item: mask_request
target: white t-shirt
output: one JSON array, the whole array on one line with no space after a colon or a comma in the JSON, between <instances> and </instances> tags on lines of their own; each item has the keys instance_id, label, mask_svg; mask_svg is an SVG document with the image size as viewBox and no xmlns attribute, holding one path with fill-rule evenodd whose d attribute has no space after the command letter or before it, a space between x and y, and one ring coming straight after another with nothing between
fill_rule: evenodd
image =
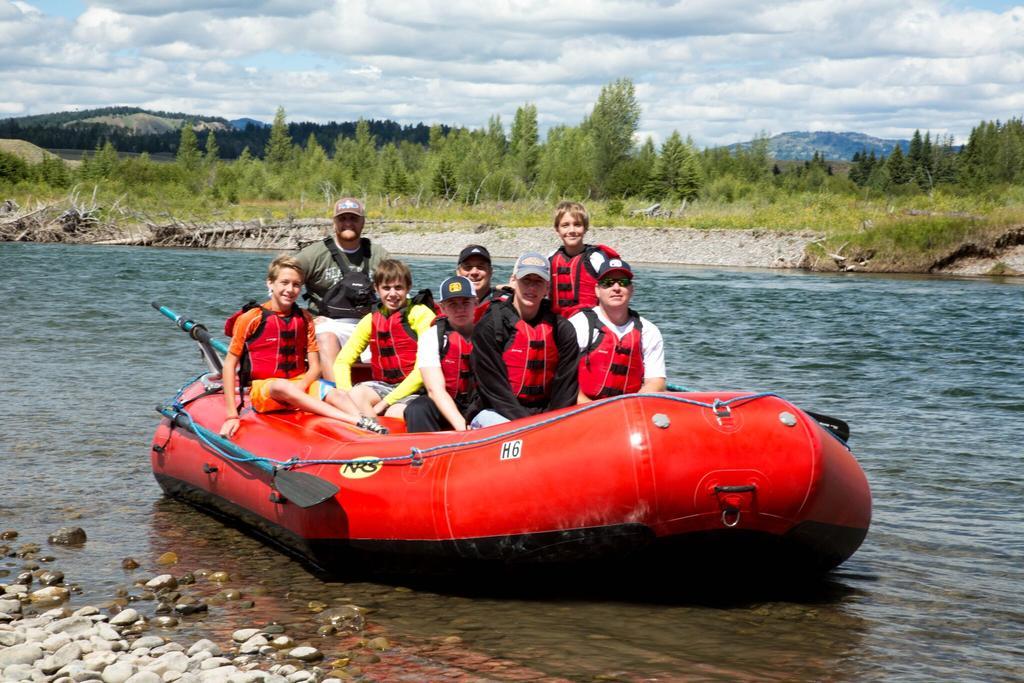
<instances>
[{"instance_id":1,"label":"white t-shirt","mask_svg":"<svg viewBox=\"0 0 1024 683\"><path fill-rule=\"evenodd\" d=\"M436 326L432 326L428 331L419 336L418 342L416 366L419 368L441 368L441 362L439 352L438 336Z\"/></svg>"},{"instance_id":2,"label":"white t-shirt","mask_svg":"<svg viewBox=\"0 0 1024 683\"><path fill-rule=\"evenodd\" d=\"M663 338L658 328L646 318L641 315L641 345L643 354L644 374L644 379L661 378L667 378L665 363ZM584 313L580 312L572 316L569 321L576 330L578 344L581 351L585 350L591 341L588 337L589 329L589 324ZM633 321L631 317L624 325L619 326L610 322L599 306L593 308L599 320L620 339L631 331L633 327Z\"/></svg>"}]
</instances>

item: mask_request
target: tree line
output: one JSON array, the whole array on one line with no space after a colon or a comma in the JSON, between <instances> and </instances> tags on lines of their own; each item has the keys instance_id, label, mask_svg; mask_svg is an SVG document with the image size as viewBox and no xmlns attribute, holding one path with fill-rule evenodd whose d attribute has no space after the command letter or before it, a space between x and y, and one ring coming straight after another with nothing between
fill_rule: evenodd
<instances>
[{"instance_id":1,"label":"tree line","mask_svg":"<svg viewBox=\"0 0 1024 683\"><path fill-rule=\"evenodd\" d=\"M541 141L535 104L519 106L509 127L496 115L479 129L426 126L407 140L397 124L382 127L366 120L339 125L330 141L316 124L287 124L285 109L279 108L261 146L243 147L234 161L224 161L223 141L232 137L183 126L174 145L175 163L161 164L151 161L146 153L130 158L119 157L120 148L110 137L100 142L75 170L55 158L31 166L10 154L0 154L0 183L34 183L60 189L85 180L138 196L203 197L230 204L251 200L282 200L321 195L329 199L340 195L377 196L388 203L434 201L474 204L482 201L551 200L564 197L621 201L631 198L680 204L696 200L723 202L800 192L907 194L943 188L956 192L1024 182L1024 128L1020 120L983 122L973 129L967 144L957 151L950 136L938 137L916 131L906 154L898 147L887 157L858 152L848 174L834 173L830 164L818 154L805 163L780 167L770 158L767 134L745 147L697 149L692 139L674 131L659 147L651 138L635 143L641 112L631 79L620 79L604 86L590 111L580 124L554 126Z\"/></svg>"}]
</instances>

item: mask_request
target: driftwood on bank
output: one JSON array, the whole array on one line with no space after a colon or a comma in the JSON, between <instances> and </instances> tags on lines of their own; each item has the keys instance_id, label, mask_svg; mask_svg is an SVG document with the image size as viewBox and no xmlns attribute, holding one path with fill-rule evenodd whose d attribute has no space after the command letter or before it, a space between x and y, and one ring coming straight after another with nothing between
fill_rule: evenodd
<instances>
[{"instance_id":1,"label":"driftwood on bank","mask_svg":"<svg viewBox=\"0 0 1024 683\"><path fill-rule=\"evenodd\" d=\"M43 243L79 243L133 246L166 246L200 248L295 249L301 242L326 233L329 221L285 219L277 221L258 219L243 221L192 221L163 216L155 217L148 214L126 210L116 201L110 206L100 206L94 196L84 201L74 190L66 199L52 202L39 202L35 206L23 208L13 202L3 202L0 214L0 241L17 241Z\"/></svg>"},{"instance_id":2,"label":"driftwood on bank","mask_svg":"<svg viewBox=\"0 0 1024 683\"><path fill-rule=\"evenodd\" d=\"M103 216L117 216L121 211L117 201L103 213L94 196L88 200L83 200L77 191L73 191L67 198L59 202L39 202L33 207L24 209L11 200L3 202L4 212L0 214L0 240L9 241L54 242L93 242L100 238L119 232L116 224Z\"/></svg>"}]
</instances>

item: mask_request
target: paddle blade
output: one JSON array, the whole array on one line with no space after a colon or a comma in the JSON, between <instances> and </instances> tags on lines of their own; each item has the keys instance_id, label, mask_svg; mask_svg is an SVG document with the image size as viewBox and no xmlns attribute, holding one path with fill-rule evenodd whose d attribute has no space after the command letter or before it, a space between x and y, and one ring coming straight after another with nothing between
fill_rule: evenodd
<instances>
[{"instance_id":1,"label":"paddle blade","mask_svg":"<svg viewBox=\"0 0 1024 683\"><path fill-rule=\"evenodd\" d=\"M310 474L289 470L277 470L274 475L274 484L278 491L289 501L303 508L311 507L321 503L333 497L339 492L339 488L331 482Z\"/></svg>"}]
</instances>

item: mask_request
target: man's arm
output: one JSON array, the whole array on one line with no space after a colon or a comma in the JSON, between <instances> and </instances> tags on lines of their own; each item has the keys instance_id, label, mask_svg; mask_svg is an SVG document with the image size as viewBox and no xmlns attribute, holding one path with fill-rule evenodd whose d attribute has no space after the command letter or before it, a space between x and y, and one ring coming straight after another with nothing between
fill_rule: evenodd
<instances>
[{"instance_id":1,"label":"man's arm","mask_svg":"<svg viewBox=\"0 0 1024 683\"><path fill-rule=\"evenodd\" d=\"M501 315L493 310L476 325L473 336L473 349L470 360L477 384L477 391L483 400L484 407L492 409L510 420L528 416L530 414L518 401L509 384L507 368L502 359L502 350L496 337Z\"/></svg>"},{"instance_id":2,"label":"man's arm","mask_svg":"<svg viewBox=\"0 0 1024 683\"><path fill-rule=\"evenodd\" d=\"M667 378L663 337L658 328L646 319L642 319L642 338L644 373L644 378L640 391L644 393L653 392L664 392L667 388Z\"/></svg>"},{"instance_id":3,"label":"man's arm","mask_svg":"<svg viewBox=\"0 0 1024 683\"><path fill-rule=\"evenodd\" d=\"M558 363L552 385L552 391L548 406L549 411L577 404L579 397L578 372L579 350L576 329L565 319L559 316L555 320L555 335L559 356Z\"/></svg>"}]
</instances>

